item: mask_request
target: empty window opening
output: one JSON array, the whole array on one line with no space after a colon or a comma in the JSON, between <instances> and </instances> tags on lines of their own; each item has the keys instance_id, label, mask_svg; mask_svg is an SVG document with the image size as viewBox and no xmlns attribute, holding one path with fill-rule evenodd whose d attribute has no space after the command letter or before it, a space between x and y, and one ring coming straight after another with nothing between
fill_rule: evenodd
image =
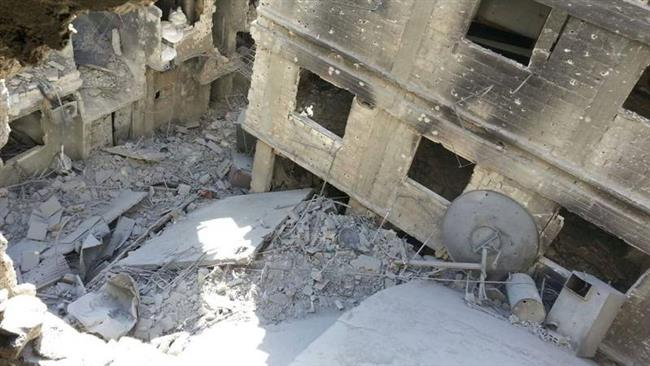
<instances>
[{"instance_id":1,"label":"empty window opening","mask_svg":"<svg viewBox=\"0 0 650 366\"><path fill-rule=\"evenodd\" d=\"M520 63L528 65L533 49L551 10L551 8L531 0L508 1L496 0L482 0L469 28L466 37L473 42Z\"/></svg>"},{"instance_id":2,"label":"empty window opening","mask_svg":"<svg viewBox=\"0 0 650 366\"><path fill-rule=\"evenodd\" d=\"M235 77L233 88L235 94L247 95L253 71L253 66L255 59L256 49L254 40L249 32L238 32L236 35L236 49L241 61L241 63L238 68Z\"/></svg>"},{"instance_id":3,"label":"empty window opening","mask_svg":"<svg viewBox=\"0 0 650 366\"><path fill-rule=\"evenodd\" d=\"M298 164L287 158L277 155L275 159L273 176L271 186L272 191L277 191L307 188L313 188L316 193L323 191L323 195L337 202L347 205L349 201L349 197L346 193L327 183L323 187L323 180ZM341 214L346 207L340 204Z\"/></svg>"},{"instance_id":4,"label":"empty window opening","mask_svg":"<svg viewBox=\"0 0 650 366\"><path fill-rule=\"evenodd\" d=\"M589 222L574 214L563 209L559 212L565 219L564 226L545 254L550 259L569 270L575 270L588 273L597 277L623 292L627 291L650 266L650 256L628 245L622 240L608 233Z\"/></svg>"},{"instance_id":5,"label":"empty window opening","mask_svg":"<svg viewBox=\"0 0 650 366\"><path fill-rule=\"evenodd\" d=\"M0 150L0 158L5 162L44 144L44 133L41 124L41 113L38 111L15 120L10 123L11 130L8 141Z\"/></svg>"},{"instance_id":6,"label":"empty window opening","mask_svg":"<svg viewBox=\"0 0 650 366\"><path fill-rule=\"evenodd\" d=\"M645 69L642 75L625 101L623 105L624 108L648 119L650 119L650 66Z\"/></svg>"},{"instance_id":7,"label":"empty window opening","mask_svg":"<svg viewBox=\"0 0 650 366\"><path fill-rule=\"evenodd\" d=\"M422 137L419 144L414 158L408 173L408 177L412 179L441 196L450 201L461 195L471 178L474 168L474 164L448 150L441 145L426 138Z\"/></svg>"},{"instance_id":8,"label":"empty window opening","mask_svg":"<svg viewBox=\"0 0 650 366\"><path fill-rule=\"evenodd\" d=\"M592 286L581 278L575 274L572 274L567 281L565 287L572 291L576 294L585 299L587 295Z\"/></svg>"},{"instance_id":9,"label":"empty window opening","mask_svg":"<svg viewBox=\"0 0 650 366\"><path fill-rule=\"evenodd\" d=\"M301 69L296 100L296 112L309 118L323 127L340 137L344 136L347 121L354 98L353 94L326 81L317 75L305 69Z\"/></svg>"}]
</instances>

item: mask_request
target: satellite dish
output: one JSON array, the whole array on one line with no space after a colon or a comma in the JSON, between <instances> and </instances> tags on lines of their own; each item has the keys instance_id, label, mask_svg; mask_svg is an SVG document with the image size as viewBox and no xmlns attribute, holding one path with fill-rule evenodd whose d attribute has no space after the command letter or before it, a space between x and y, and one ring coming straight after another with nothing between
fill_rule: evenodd
<instances>
[{"instance_id":1,"label":"satellite dish","mask_svg":"<svg viewBox=\"0 0 650 366\"><path fill-rule=\"evenodd\" d=\"M481 263L481 251L487 248L487 273L492 277L502 276L510 272L525 272L532 266L537 256L539 243L539 238L536 224L528 211L512 198L498 192L486 190L477 190L464 193L453 201L447 210L443 219L442 230L442 236L443 244L447 249L452 260L459 262L470 262Z\"/></svg>"}]
</instances>

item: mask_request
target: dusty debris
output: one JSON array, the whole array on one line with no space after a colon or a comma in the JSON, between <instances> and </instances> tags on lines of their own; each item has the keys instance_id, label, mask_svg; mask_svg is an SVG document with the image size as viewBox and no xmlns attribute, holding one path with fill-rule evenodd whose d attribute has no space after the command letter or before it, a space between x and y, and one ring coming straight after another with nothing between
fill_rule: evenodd
<instances>
[{"instance_id":1,"label":"dusty debris","mask_svg":"<svg viewBox=\"0 0 650 366\"><path fill-rule=\"evenodd\" d=\"M103 151L113 154L121 156L132 159L141 160L147 162L153 163L157 163L164 159L167 155L164 153L157 152L137 151L132 150L125 146L114 146L116 147L104 148L103 147Z\"/></svg>"},{"instance_id":2,"label":"dusty debris","mask_svg":"<svg viewBox=\"0 0 650 366\"><path fill-rule=\"evenodd\" d=\"M127 274L118 274L110 279L100 292L86 294L67 306L68 313L81 323L86 330L99 335L105 339L117 339L126 334L135 326L138 317L137 308L140 300L136 282Z\"/></svg>"},{"instance_id":3,"label":"dusty debris","mask_svg":"<svg viewBox=\"0 0 650 366\"><path fill-rule=\"evenodd\" d=\"M0 337L2 341L0 345L0 358L9 359L17 359L25 346L32 340L38 337L40 334L43 317L46 312L47 308L39 299L32 295L26 294L24 295L17 295L10 298L4 303L4 310L1 315L0 328Z\"/></svg>"}]
</instances>

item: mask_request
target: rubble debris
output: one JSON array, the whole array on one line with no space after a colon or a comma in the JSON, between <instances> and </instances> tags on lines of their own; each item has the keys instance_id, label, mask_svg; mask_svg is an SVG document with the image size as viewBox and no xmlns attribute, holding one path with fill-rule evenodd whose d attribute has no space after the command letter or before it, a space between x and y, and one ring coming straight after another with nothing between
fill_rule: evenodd
<instances>
[{"instance_id":1,"label":"rubble debris","mask_svg":"<svg viewBox=\"0 0 650 366\"><path fill-rule=\"evenodd\" d=\"M109 153L132 159L145 161L151 163L159 163L162 159L166 158L167 154L158 152L136 151L130 149L126 146L115 146L113 147L103 148L102 150Z\"/></svg>"},{"instance_id":2,"label":"rubble debris","mask_svg":"<svg viewBox=\"0 0 650 366\"><path fill-rule=\"evenodd\" d=\"M118 220L115 228L112 232L110 240L108 244L104 248L102 255L103 257L110 258L116 250L120 248L129 238L136 224L136 221L125 216L121 216Z\"/></svg>"},{"instance_id":3,"label":"rubble debris","mask_svg":"<svg viewBox=\"0 0 650 366\"><path fill-rule=\"evenodd\" d=\"M8 299L5 304L0 323L0 335L3 339L0 343L0 358L9 359L13 360L17 358L28 343L40 335L42 321L47 308L39 299L32 295L23 294L14 296Z\"/></svg>"},{"instance_id":4,"label":"rubble debris","mask_svg":"<svg viewBox=\"0 0 650 366\"><path fill-rule=\"evenodd\" d=\"M7 289L10 296L13 292L17 284L16 274L14 270L12 258L8 256L6 252L8 243L3 234L0 231L0 289Z\"/></svg>"},{"instance_id":5,"label":"rubble debris","mask_svg":"<svg viewBox=\"0 0 650 366\"><path fill-rule=\"evenodd\" d=\"M189 265L197 262L201 265L211 265L229 263L247 263L252 259L265 238L289 213L294 206L310 195L311 189L298 190L246 195L226 198L206 206L192 213L151 240L119 262L120 266L159 266L169 263Z\"/></svg>"},{"instance_id":6,"label":"rubble debris","mask_svg":"<svg viewBox=\"0 0 650 366\"><path fill-rule=\"evenodd\" d=\"M57 281L65 275L71 272L71 269L67 261L63 255L50 250L42 256L44 257L38 266L28 271L21 273L22 281L34 284L38 290Z\"/></svg>"},{"instance_id":7,"label":"rubble debris","mask_svg":"<svg viewBox=\"0 0 650 366\"><path fill-rule=\"evenodd\" d=\"M44 241L46 238L49 225L47 222L41 221L41 219L36 216L31 217L29 227L26 238L39 241Z\"/></svg>"},{"instance_id":8,"label":"rubble debris","mask_svg":"<svg viewBox=\"0 0 650 366\"><path fill-rule=\"evenodd\" d=\"M140 300L137 286L134 280L127 274L118 274L110 279L100 291L86 294L69 305L67 309L69 314L81 323L86 330L99 335L105 339L117 339L126 334L135 326L138 317L137 308Z\"/></svg>"},{"instance_id":9,"label":"rubble debris","mask_svg":"<svg viewBox=\"0 0 650 366\"><path fill-rule=\"evenodd\" d=\"M524 321L534 323L542 323L546 317L546 313L535 283L533 279L528 275L524 273L514 273L509 276L506 286L507 294L509 303L512 310L512 315L516 317L518 321Z\"/></svg>"},{"instance_id":10,"label":"rubble debris","mask_svg":"<svg viewBox=\"0 0 650 366\"><path fill-rule=\"evenodd\" d=\"M291 366L342 365L354 364L367 365L387 364L398 365L423 365L432 364L432 360L442 360L440 364L459 365L481 364L490 365L592 365L591 361L579 359L552 344L540 342L535 336L515 327L482 311L477 311L466 306L458 292L442 285L425 281L413 281L378 292L365 300L358 306L344 314L328 329L318 337L290 363ZM480 355L467 350L480 349Z\"/></svg>"},{"instance_id":11,"label":"rubble debris","mask_svg":"<svg viewBox=\"0 0 650 366\"><path fill-rule=\"evenodd\" d=\"M233 159L229 174L229 180L232 186L244 188L249 189L252 177L252 171L253 161L251 156L247 154L239 153L233 153Z\"/></svg>"}]
</instances>

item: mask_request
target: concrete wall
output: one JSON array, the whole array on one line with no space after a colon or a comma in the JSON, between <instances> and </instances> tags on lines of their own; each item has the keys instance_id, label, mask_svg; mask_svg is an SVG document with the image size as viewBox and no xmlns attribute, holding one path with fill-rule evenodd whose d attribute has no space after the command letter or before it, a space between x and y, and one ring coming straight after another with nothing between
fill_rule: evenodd
<instances>
[{"instance_id":1,"label":"concrete wall","mask_svg":"<svg viewBox=\"0 0 650 366\"><path fill-rule=\"evenodd\" d=\"M258 10L260 17L252 30L258 49L244 127L261 140L261 151L284 155L350 195L354 199L436 250L443 253L438 224L449 202L407 176L420 140L426 138L443 145L448 150L476 165L475 174L467 188L501 189L535 212L543 244L549 244L563 225L556 209L566 208L644 252L650 254L650 159L649 120L623 109L622 104L650 61L649 40L638 29L649 30L650 7L615 0L611 6L589 1L575 2L584 11L575 11L562 2L542 1L552 8L526 66L469 41L465 36L479 0L443 1L402 0L334 3L284 0L263 3ZM310 118L294 111L300 69L307 69L334 85L352 92L355 96L342 139ZM252 185L267 188L273 161L266 153L256 159ZM589 10L585 3L593 4L600 12Z\"/></svg>"}]
</instances>

